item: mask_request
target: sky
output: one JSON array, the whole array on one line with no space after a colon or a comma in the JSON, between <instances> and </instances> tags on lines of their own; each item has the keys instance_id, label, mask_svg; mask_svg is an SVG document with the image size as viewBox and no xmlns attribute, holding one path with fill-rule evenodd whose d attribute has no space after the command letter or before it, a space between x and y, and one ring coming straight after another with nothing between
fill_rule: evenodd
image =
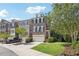
<instances>
[{"instance_id":1,"label":"sky","mask_svg":"<svg viewBox=\"0 0 79 59\"><path fill-rule=\"evenodd\" d=\"M35 14L42 13L49 13L47 12L51 11L52 8L50 3L0 3L0 19L4 19L8 20L15 19L24 20L33 18Z\"/></svg>"}]
</instances>

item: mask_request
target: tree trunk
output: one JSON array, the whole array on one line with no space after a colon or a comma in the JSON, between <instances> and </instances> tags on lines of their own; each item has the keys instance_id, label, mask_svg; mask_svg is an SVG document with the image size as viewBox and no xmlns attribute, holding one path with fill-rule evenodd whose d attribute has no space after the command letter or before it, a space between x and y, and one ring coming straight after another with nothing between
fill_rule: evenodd
<instances>
[{"instance_id":1,"label":"tree trunk","mask_svg":"<svg viewBox=\"0 0 79 59\"><path fill-rule=\"evenodd\" d=\"M66 41L66 38L64 34L63 39L64 37L64 41Z\"/></svg>"},{"instance_id":2,"label":"tree trunk","mask_svg":"<svg viewBox=\"0 0 79 59\"><path fill-rule=\"evenodd\" d=\"M71 36L71 40L73 43L74 38L72 33Z\"/></svg>"},{"instance_id":3,"label":"tree trunk","mask_svg":"<svg viewBox=\"0 0 79 59\"><path fill-rule=\"evenodd\" d=\"M77 40L78 36L78 32L77 31L73 33L72 38L72 42Z\"/></svg>"}]
</instances>

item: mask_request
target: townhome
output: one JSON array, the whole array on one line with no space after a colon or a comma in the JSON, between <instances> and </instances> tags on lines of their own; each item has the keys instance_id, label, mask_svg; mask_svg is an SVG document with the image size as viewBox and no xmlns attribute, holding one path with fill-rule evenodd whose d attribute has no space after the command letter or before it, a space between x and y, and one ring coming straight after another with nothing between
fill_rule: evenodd
<instances>
[{"instance_id":1,"label":"townhome","mask_svg":"<svg viewBox=\"0 0 79 59\"><path fill-rule=\"evenodd\" d=\"M15 36L15 27L13 22L10 22L6 20L2 19L1 18L0 25L0 33L6 33L10 34L12 38Z\"/></svg>"},{"instance_id":2,"label":"townhome","mask_svg":"<svg viewBox=\"0 0 79 59\"><path fill-rule=\"evenodd\" d=\"M1 33L4 32L10 33L10 22L7 21L3 19L1 19L0 24L0 31Z\"/></svg>"},{"instance_id":3,"label":"townhome","mask_svg":"<svg viewBox=\"0 0 79 59\"><path fill-rule=\"evenodd\" d=\"M31 32L29 33L32 35L33 39L33 41L37 42L41 42L45 41L46 37L47 39L50 33L47 25L47 21L44 15L42 14L36 14L36 17L31 20L30 29Z\"/></svg>"}]
</instances>

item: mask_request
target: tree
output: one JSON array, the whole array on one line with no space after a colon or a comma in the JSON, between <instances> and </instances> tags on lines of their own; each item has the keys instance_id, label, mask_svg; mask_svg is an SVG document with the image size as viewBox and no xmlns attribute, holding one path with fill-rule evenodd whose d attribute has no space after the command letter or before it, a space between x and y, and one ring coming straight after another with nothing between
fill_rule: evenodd
<instances>
[{"instance_id":1,"label":"tree","mask_svg":"<svg viewBox=\"0 0 79 59\"><path fill-rule=\"evenodd\" d=\"M15 29L16 35L17 36L25 36L27 31L25 28L16 27L18 28Z\"/></svg>"},{"instance_id":2,"label":"tree","mask_svg":"<svg viewBox=\"0 0 79 59\"><path fill-rule=\"evenodd\" d=\"M5 41L6 43L9 36L10 38L10 34L5 32L4 33L0 33L0 38L3 38Z\"/></svg>"},{"instance_id":3,"label":"tree","mask_svg":"<svg viewBox=\"0 0 79 59\"><path fill-rule=\"evenodd\" d=\"M78 34L79 30L79 4L74 4L76 3L72 4L63 4L59 3L61 4L53 4L52 6L54 7L50 13L49 12L48 18L50 18L51 22L50 20L51 24L50 29L53 30L58 33L63 35L65 40L66 35L69 35L71 38L72 42L77 39Z\"/></svg>"}]
</instances>

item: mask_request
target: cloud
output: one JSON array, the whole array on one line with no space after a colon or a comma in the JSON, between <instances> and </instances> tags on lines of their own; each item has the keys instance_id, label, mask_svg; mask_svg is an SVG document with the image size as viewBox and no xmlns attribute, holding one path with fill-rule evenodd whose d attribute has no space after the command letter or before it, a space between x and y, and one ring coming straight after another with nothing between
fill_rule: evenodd
<instances>
[{"instance_id":1,"label":"cloud","mask_svg":"<svg viewBox=\"0 0 79 59\"><path fill-rule=\"evenodd\" d=\"M17 20L22 20L22 19L17 17L14 17L10 18L6 19L6 20L11 22L12 20L16 21L15 20L19 21Z\"/></svg>"},{"instance_id":2,"label":"cloud","mask_svg":"<svg viewBox=\"0 0 79 59\"><path fill-rule=\"evenodd\" d=\"M13 19L17 20L21 20L21 18L10 18L10 20L14 20Z\"/></svg>"},{"instance_id":3,"label":"cloud","mask_svg":"<svg viewBox=\"0 0 79 59\"><path fill-rule=\"evenodd\" d=\"M5 9L4 9L0 11L0 16L2 17L6 17L8 15L8 11Z\"/></svg>"},{"instance_id":4,"label":"cloud","mask_svg":"<svg viewBox=\"0 0 79 59\"><path fill-rule=\"evenodd\" d=\"M45 7L39 6L36 6L32 7L28 7L26 10L26 12L30 14L34 14L42 12L47 8Z\"/></svg>"},{"instance_id":5,"label":"cloud","mask_svg":"<svg viewBox=\"0 0 79 59\"><path fill-rule=\"evenodd\" d=\"M10 18L13 19L21 19L19 18Z\"/></svg>"}]
</instances>

